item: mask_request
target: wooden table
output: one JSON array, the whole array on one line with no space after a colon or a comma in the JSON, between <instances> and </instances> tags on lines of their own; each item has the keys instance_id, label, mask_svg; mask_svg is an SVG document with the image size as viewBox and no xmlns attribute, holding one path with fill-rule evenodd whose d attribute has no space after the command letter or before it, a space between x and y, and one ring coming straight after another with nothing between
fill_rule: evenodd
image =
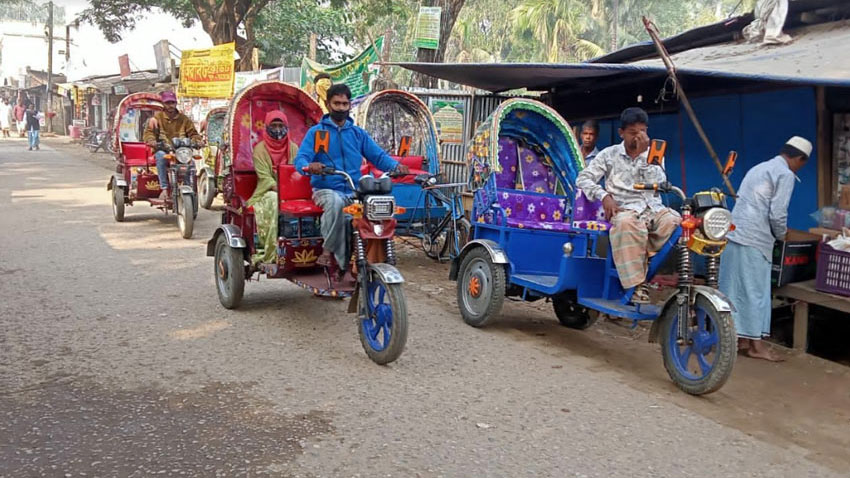
<instances>
[{"instance_id":1,"label":"wooden table","mask_svg":"<svg viewBox=\"0 0 850 478\"><path fill-rule=\"evenodd\" d=\"M773 291L773 295L793 299L797 301L794 311L793 340L793 348L799 350L806 351L807 345L809 310L809 304L812 304L844 312L850 314L850 298L818 291L815 288L815 279L803 282L791 283Z\"/></svg>"}]
</instances>

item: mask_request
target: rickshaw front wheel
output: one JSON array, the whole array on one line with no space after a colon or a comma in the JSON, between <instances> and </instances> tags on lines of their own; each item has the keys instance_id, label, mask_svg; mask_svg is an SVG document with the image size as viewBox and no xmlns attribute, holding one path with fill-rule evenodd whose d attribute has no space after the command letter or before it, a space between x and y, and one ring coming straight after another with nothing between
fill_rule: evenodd
<instances>
[{"instance_id":1,"label":"rickshaw front wheel","mask_svg":"<svg viewBox=\"0 0 850 478\"><path fill-rule=\"evenodd\" d=\"M562 293L552 297L553 307L556 315L560 323L566 327L581 330L588 328L596 322L599 316L597 312L591 311L577 303L577 296L576 291L566 291Z\"/></svg>"},{"instance_id":2,"label":"rickshaw front wheel","mask_svg":"<svg viewBox=\"0 0 850 478\"><path fill-rule=\"evenodd\" d=\"M190 239L193 234L193 230L195 215L194 201L191 194L179 194L178 197L177 212L178 226L182 236L185 239Z\"/></svg>"},{"instance_id":3,"label":"rickshaw front wheel","mask_svg":"<svg viewBox=\"0 0 850 478\"><path fill-rule=\"evenodd\" d=\"M117 185L113 185L112 192L112 199L113 215L116 222L123 222L125 214L125 194L123 188Z\"/></svg>"},{"instance_id":4,"label":"rickshaw front wheel","mask_svg":"<svg viewBox=\"0 0 850 478\"><path fill-rule=\"evenodd\" d=\"M360 299L365 306L368 316L358 321L358 331L363 348L369 358L379 365L384 365L394 361L400 356L405 347L408 333L408 323L405 297L401 284L386 284L377 273L371 273L366 292L361 290Z\"/></svg>"},{"instance_id":5,"label":"rickshaw front wheel","mask_svg":"<svg viewBox=\"0 0 850 478\"><path fill-rule=\"evenodd\" d=\"M457 302L464 322L473 327L483 327L493 322L499 315L504 301L506 277L504 265L494 263L488 251L480 246L470 251L464 258L459 269L457 287Z\"/></svg>"},{"instance_id":6,"label":"rickshaw front wheel","mask_svg":"<svg viewBox=\"0 0 850 478\"><path fill-rule=\"evenodd\" d=\"M235 309L240 305L244 294L245 270L244 257L241 250L230 247L225 235L221 234L218 238L215 245L215 253L214 272L217 291L220 302L226 309Z\"/></svg>"},{"instance_id":7,"label":"rickshaw front wheel","mask_svg":"<svg viewBox=\"0 0 850 478\"><path fill-rule=\"evenodd\" d=\"M668 374L676 385L685 392L694 395L701 395L713 392L721 388L731 375L736 356L736 333L731 313L718 311L706 297L697 296L687 330L687 335L681 343L677 340L679 333L679 311L675 305L668 308L661 319L660 330L663 361Z\"/></svg>"}]
</instances>

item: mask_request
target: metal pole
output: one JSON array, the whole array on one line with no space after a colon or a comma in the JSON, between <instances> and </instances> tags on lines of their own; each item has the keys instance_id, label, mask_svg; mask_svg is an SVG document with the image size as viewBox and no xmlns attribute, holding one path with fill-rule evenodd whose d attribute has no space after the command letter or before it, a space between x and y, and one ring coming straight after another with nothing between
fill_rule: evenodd
<instances>
[{"instance_id":1,"label":"metal pole","mask_svg":"<svg viewBox=\"0 0 850 478\"><path fill-rule=\"evenodd\" d=\"M736 197L736 192L727 176L723 174L723 166L699 121L683 89L682 89L677 76L675 66L660 38L657 29L653 23L645 17L642 18L646 29L651 37L662 60L665 65L672 80L680 100L694 126L715 164L731 196Z\"/></svg>"},{"instance_id":2,"label":"metal pole","mask_svg":"<svg viewBox=\"0 0 850 478\"><path fill-rule=\"evenodd\" d=\"M47 93L46 98L47 100L44 108L45 114L45 121L49 132L52 132L52 122L49 115L51 102L52 88L53 49L53 3L51 0L48 4L48 60L47 83Z\"/></svg>"}]
</instances>

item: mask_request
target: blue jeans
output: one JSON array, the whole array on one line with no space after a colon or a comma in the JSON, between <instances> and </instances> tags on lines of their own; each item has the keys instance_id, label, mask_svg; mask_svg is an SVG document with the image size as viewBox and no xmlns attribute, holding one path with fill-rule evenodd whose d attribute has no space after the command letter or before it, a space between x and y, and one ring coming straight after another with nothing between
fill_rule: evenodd
<instances>
[{"instance_id":1,"label":"blue jeans","mask_svg":"<svg viewBox=\"0 0 850 478\"><path fill-rule=\"evenodd\" d=\"M162 151L157 151L155 154L157 173L161 190L165 191L170 187L168 177L169 161L165 160L166 152ZM186 174L188 176L184 180L184 184L191 185L194 180L195 170L194 161L190 160Z\"/></svg>"},{"instance_id":2,"label":"blue jeans","mask_svg":"<svg viewBox=\"0 0 850 478\"><path fill-rule=\"evenodd\" d=\"M30 149L37 148L39 147L40 137L39 138L40 130L28 130L28 143Z\"/></svg>"}]
</instances>

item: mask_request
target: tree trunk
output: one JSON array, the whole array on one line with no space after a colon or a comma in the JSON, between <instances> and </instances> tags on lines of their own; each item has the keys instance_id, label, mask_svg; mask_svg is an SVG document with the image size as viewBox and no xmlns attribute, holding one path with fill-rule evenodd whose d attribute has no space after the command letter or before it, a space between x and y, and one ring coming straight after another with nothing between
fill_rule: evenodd
<instances>
[{"instance_id":1,"label":"tree trunk","mask_svg":"<svg viewBox=\"0 0 850 478\"><path fill-rule=\"evenodd\" d=\"M444 61L445 51L456 20L464 4L465 0L423 0L422 6L437 6L442 7L440 35L438 48L437 50L423 49L418 49L416 62L428 62L439 63ZM423 74L415 73L412 78L413 85L428 88L435 88L437 85L437 79Z\"/></svg>"},{"instance_id":2,"label":"tree trunk","mask_svg":"<svg viewBox=\"0 0 850 478\"><path fill-rule=\"evenodd\" d=\"M238 71L250 71L252 67L252 57L253 49L256 43L254 28L254 23L259 13L267 4L270 0L225 0L216 6L216 0L191 0L197 12L203 28L215 45L235 42L236 50L240 57L236 65ZM237 33L240 25L244 26L246 36L242 37Z\"/></svg>"}]
</instances>

